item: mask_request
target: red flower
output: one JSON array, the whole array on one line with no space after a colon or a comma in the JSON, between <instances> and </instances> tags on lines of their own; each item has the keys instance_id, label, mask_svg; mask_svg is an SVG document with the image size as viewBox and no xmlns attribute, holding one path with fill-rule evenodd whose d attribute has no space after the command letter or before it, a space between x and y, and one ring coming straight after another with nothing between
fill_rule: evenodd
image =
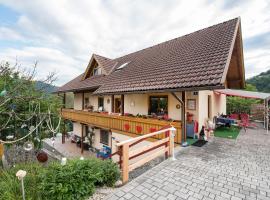
<instances>
[{"instance_id":1,"label":"red flower","mask_svg":"<svg viewBox=\"0 0 270 200\"><path fill-rule=\"evenodd\" d=\"M136 130L138 134L139 132L139 135L142 131L142 127L140 126L136 126Z\"/></svg>"},{"instance_id":2,"label":"red flower","mask_svg":"<svg viewBox=\"0 0 270 200\"><path fill-rule=\"evenodd\" d=\"M130 125L128 124L124 124L124 127L125 131L129 131L130 127Z\"/></svg>"}]
</instances>

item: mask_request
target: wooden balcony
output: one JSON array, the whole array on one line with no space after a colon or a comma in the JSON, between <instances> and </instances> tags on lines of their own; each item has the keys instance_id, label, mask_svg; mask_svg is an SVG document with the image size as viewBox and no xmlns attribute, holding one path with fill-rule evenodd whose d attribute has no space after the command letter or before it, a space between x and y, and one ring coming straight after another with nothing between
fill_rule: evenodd
<instances>
[{"instance_id":1,"label":"wooden balcony","mask_svg":"<svg viewBox=\"0 0 270 200\"><path fill-rule=\"evenodd\" d=\"M64 119L67 119L72 121L81 123L111 130L111 131L123 134L135 136L142 135L159 130L163 127L167 125L171 125L176 128L175 143L180 144L182 138L181 121L172 121L174 122L162 120L152 119L147 118L147 119L135 117L124 116L112 115L104 113L98 113L78 110L68 109L62 109L61 114ZM155 135L155 139L164 139L166 134L161 134L156 136Z\"/></svg>"}]
</instances>

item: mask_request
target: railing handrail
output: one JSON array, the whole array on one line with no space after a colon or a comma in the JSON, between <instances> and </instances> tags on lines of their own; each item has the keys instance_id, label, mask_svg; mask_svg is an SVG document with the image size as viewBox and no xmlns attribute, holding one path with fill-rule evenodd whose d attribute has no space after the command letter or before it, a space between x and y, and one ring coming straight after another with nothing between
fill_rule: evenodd
<instances>
[{"instance_id":1,"label":"railing handrail","mask_svg":"<svg viewBox=\"0 0 270 200\"><path fill-rule=\"evenodd\" d=\"M176 130L172 125L170 128L162 129L158 131L151 133L140 136L133 138L120 142L116 144L117 147L122 146L126 144L130 144L129 145L143 139L149 138L159 134L164 133L167 131L176 131Z\"/></svg>"},{"instance_id":2,"label":"railing handrail","mask_svg":"<svg viewBox=\"0 0 270 200\"><path fill-rule=\"evenodd\" d=\"M143 119L144 121L144 123L150 124L154 123L162 126L165 122L166 123L170 122L168 123L174 124L172 125L178 128L181 128L182 124L182 122L177 120L168 121L156 119L150 118L146 118L148 119L140 118L135 116L129 117L131 116L126 116L118 115L114 114L93 112L93 111L78 110L70 108L64 108L63 107L62 112L67 112L78 113L87 114L93 116L101 116L105 118L110 118L126 120L130 120L139 122L140 119Z\"/></svg>"}]
</instances>

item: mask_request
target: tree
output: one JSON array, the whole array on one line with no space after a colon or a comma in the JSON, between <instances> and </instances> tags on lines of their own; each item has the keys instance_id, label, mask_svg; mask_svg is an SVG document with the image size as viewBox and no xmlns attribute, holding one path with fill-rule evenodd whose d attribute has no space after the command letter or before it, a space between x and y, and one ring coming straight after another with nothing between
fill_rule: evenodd
<instances>
[{"instance_id":1,"label":"tree","mask_svg":"<svg viewBox=\"0 0 270 200\"><path fill-rule=\"evenodd\" d=\"M46 88L56 80L55 73L49 73L47 77L43 80L35 80L37 64L36 62L31 70L22 69L17 63L15 66L10 66L9 62L2 62L0 65L0 140L5 141L7 140L7 136L13 140L18 139L28 134L31 129L36 128L36 132L28 137L27 140L38 141L40 142L45 133L45 128L47 128L49 119L54 116L55 118L51 121L54 125L58 123L59 116L58 115L58 108L61 107L61 100L58 96L46 93ZM36 87L36 81L39 81L43 86ZM22 140L21 144L26 140ZM49 109L50 113L47 113Z\"/></svg>"}]
</instances>

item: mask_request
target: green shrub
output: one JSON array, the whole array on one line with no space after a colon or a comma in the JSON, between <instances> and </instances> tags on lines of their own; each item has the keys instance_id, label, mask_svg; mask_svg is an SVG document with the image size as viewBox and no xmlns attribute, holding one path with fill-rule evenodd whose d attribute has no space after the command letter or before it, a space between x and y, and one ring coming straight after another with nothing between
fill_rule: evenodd
<instances>
[{"instance_id":1,"label":"green shrub","mask_svg":"<svg viewBox=\"0 0 270 200\"><path fill-rule=\"evenodd\" d=\"M39 187L41 191L43 199L48 199L54 200L62 199L83 199L90 196L94 193L95 186L99 186L106 185L111 186L117 181L120 175L117 165L110 161L103 161L99 159L87 159L85 160L72 160L68 162L66 166L62 166L58 163L51 164L48 168L44 173L40 175L41 182Z\"/></svg>"},{"instance_id":2,"label":"green shrub","mask_svg":"<svg viewBox=\"0 0 270 200\"><path fill-rule=\"evenodd\" d=\"M42 200L40 199L58 200L62 199L69 200L79 200L87 198L93 194L96 186L113 186L120 176L119 170L116 164L109 160L104 161L94 158L93 159L77 160L69 160L65 166L60 165L60 163L50 163L46 168L38 164L22 164L8 170L0 170L0 200L7 200L22 199L20 182L15 175L18 170L21 169L28 171L25 180L25 184L26 200Z\"/></svg>"}]
</instances>

